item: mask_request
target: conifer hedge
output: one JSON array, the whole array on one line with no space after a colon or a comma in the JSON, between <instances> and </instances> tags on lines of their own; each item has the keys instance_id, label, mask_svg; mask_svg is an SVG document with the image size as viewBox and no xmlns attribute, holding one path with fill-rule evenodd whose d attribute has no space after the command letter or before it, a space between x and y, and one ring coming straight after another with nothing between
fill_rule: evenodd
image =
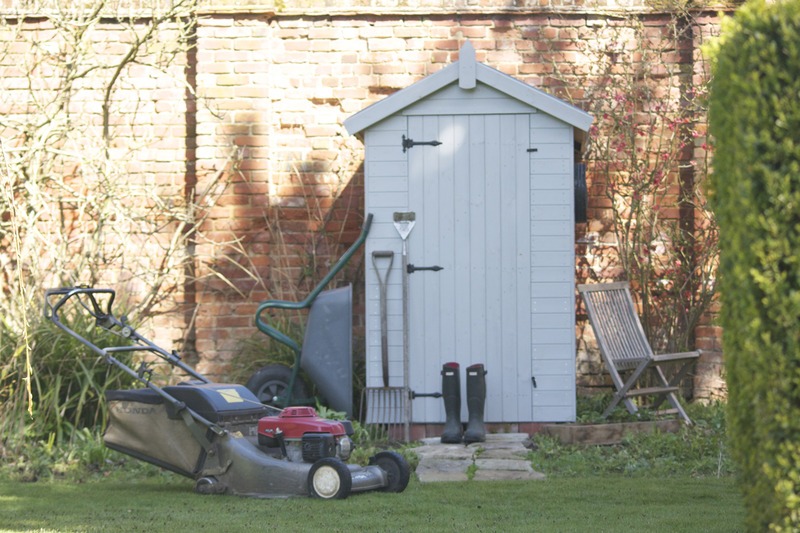
<instances>
[{"instance_id":1,"label":"conifer hedge","mask_svg":"<svg viewBox=\"0 0 800 533\"><path fill-rule=\"evenodd\" d=\"M728 423L734 460L738 463L747 514L746 527L753 531L797 531L800 527L800 0L769 2L758 0L743 6L725 25L713 51L714 66L710 105L710 127L716 143L712 196L720 230L719 286L728 389Z\"/></svg>"}]
</instances>

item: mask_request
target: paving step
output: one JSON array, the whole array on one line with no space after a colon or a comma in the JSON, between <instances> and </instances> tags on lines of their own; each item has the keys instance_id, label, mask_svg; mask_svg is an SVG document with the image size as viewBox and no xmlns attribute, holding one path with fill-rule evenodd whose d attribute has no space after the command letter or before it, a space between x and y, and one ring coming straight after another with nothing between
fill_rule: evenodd
<instances>
[{"instance_id":1,"label":"paving step","mask_svg":"<svg viewBox=\"0 0 800 533\"><path fill-rule=\"evenodd\" d=\"M534 471L526 457L530 440L528 434L516 433L508 434L489 434L485 442L467 445L457 444L442 444L439 438L430 438L422 440L422 445L414 450L420 459L416 474L420 482L468 481L470 477L469 472L474 469L472 480L507 480L511 479L532 480L544 479L544 474Z\"/></svg>"}]
</instances>

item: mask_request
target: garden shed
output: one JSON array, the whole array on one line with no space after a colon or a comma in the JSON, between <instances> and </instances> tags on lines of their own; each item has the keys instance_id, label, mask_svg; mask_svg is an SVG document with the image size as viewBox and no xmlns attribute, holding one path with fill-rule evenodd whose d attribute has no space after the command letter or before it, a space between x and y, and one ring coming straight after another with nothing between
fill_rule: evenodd
<instances>
[{"instance_id":1,"label":"garden shed","mask_svg":"<svg viewBox=\"0 0 800 533\"><path fill-rule=\"evenodd\" d=\"M575 347L574 168L576 148L584 140L593 118L582 110L479 62L469 41L460 50L459 60L349 117L344 123L349 133L363 135L365 147L365 212L375 216L366 245L366 329L367 387L383 387L380 278L385 276L389 387L400 387L404 381L404 352L408 354L408 387L418 395L412 402L413 424L436 424L445 422L443 400L424 395L441 391L441 365L458 361L462 369L479 362L487 369L485 419L487 423L517 424L575 420ZM403 346L403 240L395 224L395 213L413 214L415 224L406 239L408 262L417 267L441 266L441 270L416 270L408 275L408 347ZM462 420L466 420L466 401L462 401Z\"/></svg>"}]
</instances>

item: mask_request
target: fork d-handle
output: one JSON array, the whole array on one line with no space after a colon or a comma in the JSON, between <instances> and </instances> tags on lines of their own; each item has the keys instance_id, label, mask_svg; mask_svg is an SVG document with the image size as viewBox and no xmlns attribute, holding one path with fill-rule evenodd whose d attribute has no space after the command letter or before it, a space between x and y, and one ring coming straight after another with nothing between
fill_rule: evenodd
<instances>
[{"instance_id":1,"label":"fork d-handle","mask_svg":"<svg viewBox=\"0 0 800 533\"><path fill-rule=\"evenodd\" d=\"M366 239L372 223L373 216L370 212L366 217L360 234L357 239L335 264L328 273L309 294L305 299L299 302L294 302L278 300L268 300L261 303L257 309L255 316L256 326L261 332L292 349L295 355L295 362L292 369L292 374L285 393L284 407L289 405L293 388L300 368L300 360L301 348L299 344L287 335L277 330L262 320L262 313L269 309L276 309L297 310L309 308L318 295L348 262L358 249L362 246Z\"/></svg>"}]
</instances>

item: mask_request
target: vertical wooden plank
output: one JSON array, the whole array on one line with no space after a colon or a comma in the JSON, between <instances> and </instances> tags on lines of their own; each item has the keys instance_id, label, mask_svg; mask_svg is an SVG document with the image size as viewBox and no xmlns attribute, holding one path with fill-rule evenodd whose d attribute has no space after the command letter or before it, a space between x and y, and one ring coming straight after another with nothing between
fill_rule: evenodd
<instances>
[{"instance_id":1,"label":"vertical wooden plank","mask_svg":"<svg viewBox=\"0 0 800 533\"><path fill-rule=\"evenodd\" d=\"M468 309L469 321L468 337L469 341L468 352L474 362L481 362L488 366L493 354L489 348L487 318L487 285L485 281L487 260L487 200L487 187L486 183L487 155L486 145L487 133L486 117L482 115L469 116L469 145L468 150L469 166L468 170L469 202L468 238L469 246L468 262L460 267L467 271L468 284L464 291L468 293L469 303ZM487 377L487 419L497 415L491 411L493 405L498 404L497 388L492 380L493 376L490 373Z\"/></svg>"},{"instance_id":2,"label":"vertical wooden plank","mask_svg":"<svg viewBox=\"0 0 800 533\"><path fill-rule=\"evenodd\" d=\"M413 378L410 384L412 390L426 392L439 390L440 384L437 373L431 372L441 348L440 286L438 278L418 273L409 276L409 284L412 290L410 305L411 321L415 326L411 333L412 343L418 345L411 356L411 374ZM440 244L439 193L440 153L437 147L421 145L409 149L410 158L420 161L421 171L419 178L421 195L411 209L416 214L416 225L409 238L409 263L423 266L438 258L438 249ZM435 140L439 135L439 116L423 116L421 120L421 128L411 138L422 141ZM436 421L442 414L441 407L426 401L414 401L414 421Z\"/></svg>"},{"instance_id":3,"label":"vertical wooden plank","mask_svg":"<svg viewBox=\"0 0 800 533\"><path fill-rule=\"evenodd\" d=\"M455 344L456 331L455 326L456 316L460 311L453 306L456 298L455 277L455 198L457 194L455 186L455 166L454 148L457 142L454 115L438 116L438 130L432 137L443 143L436 147L428 147L429 151L438 158L438 174L432 177L438 187L436 214L438 218L438 231L436 235L436 245L421 266L439 265L445 268L440 272L424 271L414 274L425 278L432 288L438 287L438 301L435 308L439 324L439 349L425 355L429 363L431 384L427 390L438 390L436 386L440 380L438 370L444 362L458 359Z\"/></svg>"},{"instance_id":4,"label":"vertical wooden plank","mask_svg":"<svg viewBox=\"0 0 800 533\"><path fill-rule=\"evenodd\" d=\"M454 286L454 300L442 312L452 312L455 322L454 356L461 357L479 358L481 362L485 362L483 352L473 345L471 338L472 313L471 307L471 294L474 289L470 277L470 259L473 247L473 236L470 230L470 209L472 189L471 190L470 167L471 125L472 117L462 115L454 117L454 134L452 156L454 175L452 196L454 201L454 253L452 265L447 266L452 270Z\"/></svg>"},{"instance_id":5,"label":"vertical wooden plank","mask_svg":"<svg viewBox=\"0 0 800 533\"><path fill-rule=\"evenodd\" d=\"M516 284L516 239L518 220L516 209L516 169L514 149L515 143L514 115L500 115L500 164L499 185L501 206L499 215L500 257L499 273L500 277L500 309L499 318L500 342L498 346L498 358L502 379L502 416L512 420L518 420L518 408L519 402L516 379L518 355L516 349L515 335L518 326L517 321L515 300Z\"/></svg>"},{"instance_id":6,"label":"vertical wooden plank","mask_svg":"<svg viewBox=\"0 0 800 533\"><path fill-rule=\"evenodd\" d=\"M505 414L503 408L506 398L503 390L502 351L502 308L501 304L502 284L502 240L500 220L502 216L501 195L501 182L503 169L501 143L501 130L500 117L496 115L486 115L485 120L484 212L485 242L484 263L485 267L483 272L485 291L485 317L487 361L487 412L492 419Z\"/></svg>"},{"instance_id":7,"label":"vertical wooden plank","mask_svg":"<svg viewBox=\"0 0 800 533\"><path fill-rule=\"evenodd\" d=\"M425 344L425 318L422 313L424 288L409 280L409 376L410 387L419 389L419 385L425 374L424 361L420 354L424 354ZM424 199L426 194L425 183L426 162L424 156L424 152L412 148L406 152L409 170L409 201L406 211L413 211L418 218L424 215ZM407 242L410 261L414 261L414 257L421 253L424 248L422 240L423 232L416 225L409 235ZM424 137L424 117L408 117L408 128L407 137L418 140ZM412 417L414 422L425 421L424 412L418 412L418 404L414 403Z\"/></svg>"},{"instance_id":8,"label":"vertical wooden plank","mask_svg":"<svg viewBox=\"0 0 800 533\"><path fill-rule=\"evenodd\" d=\"M517 185L516 190L517 232L515 245L516 253L516 315L517 333L516 340L517 366L516 381L519 398L519 420L533 420L533 398L531 381L533 360L531 320L531 267L532 255L530 231L531 211L529 201L531 192L530 163L527 150L530 146L530 115L516 115L515 126L515 135L516 173Z\"/></svg>"}]
</instances>

